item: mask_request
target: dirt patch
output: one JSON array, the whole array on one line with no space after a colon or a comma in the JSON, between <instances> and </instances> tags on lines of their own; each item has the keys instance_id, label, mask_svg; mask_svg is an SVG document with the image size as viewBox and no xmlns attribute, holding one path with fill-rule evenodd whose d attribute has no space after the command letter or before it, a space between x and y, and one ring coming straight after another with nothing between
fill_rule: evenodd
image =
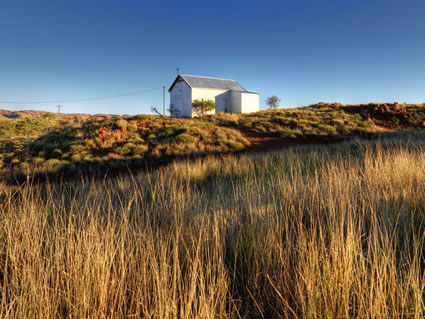
<instances>
[{"instance_id":1,"label":"dirt patch","mask_svg":"<svg viewBox=\"0 0 425 319\"><path fill-rule=\"evenodd\" d=\"M245 152L255 152L255 153L272 151L279 150L291 147L305 145L313 145L328 144L337 142L341 142L341 139L332 139L328 137L318 137L292 138L283 138L266 136L258 134L248 133L244 133L243 136L250 141L251 145Z\"/></svg>"}]
</instances>

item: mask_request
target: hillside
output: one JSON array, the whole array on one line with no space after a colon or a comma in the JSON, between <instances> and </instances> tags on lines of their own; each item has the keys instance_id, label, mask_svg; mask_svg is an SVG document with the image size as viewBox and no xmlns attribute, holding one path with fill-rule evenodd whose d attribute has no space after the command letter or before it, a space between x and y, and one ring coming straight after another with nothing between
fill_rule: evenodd
<instances>
[{"instance_id":1,"label":"hillside","mask_svg":"<svg viewBox=\"0 0 425 319\"><path fill-rule=\"evenodd\" d=\"M0 109L0 121L3 120L19 120L27 118L31 118L43 116L47 114L50 114L54 116L58 116L57 115L56 113L43 111L33 110L12 111L8 110ZM71 118L86 118L90 117L90 114L80 113L61 113L59 116L64 119Z\"/></svg>"},{"instance_id":2,"label":"hillside","mask_svg":"<svg viewBox=\"0 0 425 319\"><path fill-rule=\"evenodd\" d=\"M144 115L124 118L120 117L92 116L85 118L61 118L59 123L53 113L48 113L19 120L0 121L0 167L3 173L24 174L37 172L42 173L50 172L72 174L79 169L117 169L129 166L149 166L168 162L176 158L201 156L280 147L290 145L331 142L350 138L355 136L406 130L421 129L425 127L425 105L388 104L343 105L338 103L321 103L305 107L262 111L255 113L238 115L221 113L201 119L181 119Z\"/></svg>"}]
</instances>

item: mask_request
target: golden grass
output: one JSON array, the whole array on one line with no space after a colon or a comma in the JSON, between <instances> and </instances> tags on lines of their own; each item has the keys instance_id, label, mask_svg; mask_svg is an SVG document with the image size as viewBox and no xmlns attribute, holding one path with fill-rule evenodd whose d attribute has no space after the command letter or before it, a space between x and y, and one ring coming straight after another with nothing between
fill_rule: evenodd
<instances>
[{"instance_id":1,"label":"golden grass","mask_svg":"<svg viewBox=\"0 0 425 319\"><path fill-rule=\"evenodd\" d=\"M279 153L235 157L209 158L192 162L181 162L151 173L94 181L87 180L66 184L25 185L20 187L0 185L0 316L14 318L88 317L93 318L143 317L150 318L346 318L423 317L425 313L425 149L422 142L424 134L419 132L409 139L403 136L384 140L380 143L354 142L336 146L299 148Z\"/></svg>"}]
</instances>

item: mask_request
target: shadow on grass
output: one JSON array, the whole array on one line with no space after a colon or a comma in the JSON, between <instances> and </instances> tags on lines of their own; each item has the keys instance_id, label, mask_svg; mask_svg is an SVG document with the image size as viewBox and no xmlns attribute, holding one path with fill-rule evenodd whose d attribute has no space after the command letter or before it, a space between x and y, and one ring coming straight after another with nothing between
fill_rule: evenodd
<instances>
[{"instance_id":1,"label":"shadow on grass","mask_svg":"<svg viewBox=\"0 0 425 319\"><path fill-rule=\"evenodd\" d=\"M288 138L271 137L259 134L245 134L246 138L251 142L251 146L244 150L236 152L194 152L178 155L165 155L155 156L150 154L142 158L135 159L131 158L117 159L110 159L106 161L84 161L59 165L52 169L34 166L25 170L7 170L0 179L10 185L18 185L30 181L34 183L55 183L70 182L74 180L86 181L113 177L144 172L149 172L166 166L172 163L211 157L219 158L229 155L239 156L251 153L263 153L282 150L295 147L326 146L332 145L337 148L339 143L353 142L358 143L368 141L381 143L400 141L409 145L409 141L417 147L425 146L424 130L410 130L406 131L368 133L362 132L351 135L317 136L308 137ZM41 140L56 140L61 137L61 133L55 132L46 134L32 143L32 147L37 147L37 142ZM68 144L79 139L68 140Z\"/></svg>"}]
</instances>

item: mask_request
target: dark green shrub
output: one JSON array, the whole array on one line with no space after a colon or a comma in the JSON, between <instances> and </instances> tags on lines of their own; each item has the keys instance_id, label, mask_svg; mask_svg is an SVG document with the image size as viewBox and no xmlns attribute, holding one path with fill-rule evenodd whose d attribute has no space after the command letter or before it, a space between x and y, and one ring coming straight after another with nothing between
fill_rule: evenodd
<instances>
[{"instance_id":1,"label":"dark green shrub","mask_svg":"<svg viewBox=\"0 0 425 319\"><path fill-rule=\"evenodd\" d=\"M73 154L71 157L71 161L74 162L80 162L82 159L82 154Z\"/></svg>"},{"instance_id":2,"label":"dark green shrub","mask_svg":"<svg viewBox=\"0 0 425 319\"><path fill-rule=\"evenodd\" d=\"M49 167L47 168L52 168L56 167L60 165L61 161L57 159L50 159L44 162L44 166Z\"/></svg>"},{"instance_id":3,"label":"dark green shrub","mask_svg":"<svg viewBox=\"0 0 425 319\"><path fill-rule=\"evenodd\" d=\"M41 157L34 157L32 160L32 162L36 165L40 165L44 163L45 161L45 159Z\"/></svg>"},{"instance_id":4,"label":"dark green shrub","mask_svg":"<svg viewBox=\"0 0 425 319\"><path fill-rule=\"evenodd\" d=\"M71 152L75 153L80 152L84 150L85 150L86 146L82 144L78 143L74 144L71 144L69 148Z\"/></svg>"},{"instance_id":5,"label":"dark green shrub","mask_svg":"<svg viewBox=\"0 0 425 319\"><path fill-rule=\"evenodd\" d=\"M138 155L140 156L147 152L149 149L150 148L146 145L140 144L138 145L137 145L133 148L132 153L134 155Z\"/></svg>"},{"instance_id":6,"label":"dark green shrub","mask_svg":"<svg viewBox=\"0 0 425 319\"><path fill-rule=\"evenodd\" d=\"M226 142L225 140L225 144L230 150L235 151L241 151L245 149L245 146L242 144L236 141L231 140L227 140Z\"/></svg>"},{"instance_id":7,"label":"dark green shrub","mask_svg":"<svg viewBox=\"0 0 425 319\"><path fill-rule=\"evenodd\" d=\"M146 120L150 119L151 116L149 115L143 114L139 114L141 115L136 115L131 119L142 121L142 120Z\"/></svg>"},{"instance_id":8,"label":"dark green shrub","mask_svg":"<svg viewBox=\"0 0 425 319\"><path fill-rule=\"evenodd\" d=\"M131 143L138 144L143 144L145 142L143 138L142 138L137 134L134 134L130 135L130 136L127 141Z\"/></svg>"},{"instance_id":9,"label":"dark green shrub","mask_svg":"<svg viewBox=\"0 0 425 319\"><path fill-rule=\"evenodd\" d=\"M62 153L62 150L58 148L55 149L51 152L52 156L52 157L57 158L61 157Z\"/></svg>"},{"instance_id":10,"label":"dark green shrub","mask_svg":"<svg viewBox=\"0 0 425 319\"><path fill-rule=\"evenodd\" d=\"M157 139L156 138L156 134L152 133L148 135L147 138L149 140Z\"/></svg>"},{"instance_id":11,"label":"dark green shrub","mask_svg":"<svg viewBox=\"0 0 425 319\"><path fill-rule=\"evenodd\" d=\"M130 154L135 146L135 144L131 143L127 143L123 145L115 148L114 149L113 151L118 154L123 155L125 155Z\"/></svg>"},{"instance_id":12,"label":"dark green shrub","mask_svg":"<svg viewBox=\"0 0 425 319\"><path fill-rule=\"evenodd\" d=\"M88 139L83 142L85 142L85 146L89 148L95 148L96 146L96 144L94 140L92 139Z\"/></svg>"},{"instance_id":13,"label":"dark green shrub","mask_svg":"<svg viewBox=\"0 0 425 319\"><path fill-rule=\"evenodd\" d=\"M176 141L177 143L181 143L185 144L192 143L196 140L195 139L193 136L186 134L181 134L176 137Z\"/></svg>"}]
</instances>

